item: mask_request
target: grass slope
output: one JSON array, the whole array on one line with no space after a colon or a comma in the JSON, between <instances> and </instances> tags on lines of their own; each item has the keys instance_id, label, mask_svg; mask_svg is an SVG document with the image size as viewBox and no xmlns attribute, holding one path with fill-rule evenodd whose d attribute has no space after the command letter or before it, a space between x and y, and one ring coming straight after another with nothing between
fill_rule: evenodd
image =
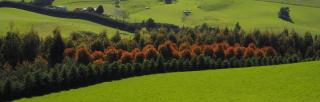
<instances>
[{"instance_id":1,"label":"grass slope","mask_svg":"<svg viewBox=\"0 0 320 102\"><path fill-rule=\"evenodd\" d=\"M228 27L233 27L236 22L240 22L244 29L248 30L252 30L256 28L278 31L284 28L294 28L298 31L303 32L307 31L316 32L320 32L320 23L318 19L320 17L319 8L293 5L260 1L254 0L179 0L175 3L170 5L166 5L158 0L122 0L121 5L120 3L121 8L115 8L113 4L113 0L56 0L54 5L67 6L69 10L73 10L74 8L91 6L96 7L101 4L105 7L106 13L112 15L119 16L124 13L122 12L129 13L129 17L127 20L131 22L140 22L145 19L152 18L159 22L169 23L173 23L178 25L193 26L199 25L205 22L215 26ZM295 22L294 24L282 20L276 17L281 6L290 6L292 13L292 17ZM317 0L309 0L306 2L295 2L304 5L311 4L316 5L320 4ZM184 17L183 12L185 10L189 10L192 12L192 16ZM284 0L287 2L293 2L297 0ZM145 9L145 7L150 7L150 9Z\"/></svg>"},{"instance_id":2,"label":"grass slope","mask_svg":"<svg viewBox=\"0 0 320 102\"><path fill-rule=\"evenodd\" d=\"M114 102L161 102L165 101L180 102L228 102L232 101L237 102L316 102L320 100L320 67L320 61L316 62L307 62L295 64L271 66L249 68L231 69L213 70L205 71L187 72L163 74L152 75L137 77L116 81L103 83L83 88L36 97L17 100L17 102L55 102L59 101L76 102L84 101L87 102L95 101Z\"/></svg>"},{"instance_id":3,"label":"grass slope","mask_svg":"<svg viewBox=\"0 0 320 102\"><path fill-rule=\"evenodd\" d=\"M18 29L21 32L25 32L29 31L32 27L37 31L39 32L41 36L45 36L53 33L51 33L55 27L59 27L62 31L62 35L64 36L68 36L71 32L76 31L90 31L98 33L99 32L103 30L107 30L109 34L109 35L113 35L119 29L116 29L108 27L98 24L83 20L75 19L61 18L48 16L35 13L18 9L10 8L0 8L0 26L1 24L0 31L0 35L5 35L6 33L10 28L10 26L9 26L11 22L14 23L14 29ZM119 31L123 33L127 33L129 32Z\"/></svg>"}]
</instances>

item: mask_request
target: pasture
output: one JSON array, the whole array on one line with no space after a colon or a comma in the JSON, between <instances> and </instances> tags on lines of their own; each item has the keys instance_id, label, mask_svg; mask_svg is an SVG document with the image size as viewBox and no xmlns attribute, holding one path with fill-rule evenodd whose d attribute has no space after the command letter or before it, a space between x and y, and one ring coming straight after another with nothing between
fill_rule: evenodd
<instances>
[{"instance_id":1,"label":"pasture","mask_svg":"<svg viewBox=\"0 0 320 102\"><path fill-rule=\"evenodd\" d=\"M245 30L253 30L257 28L264 30L269 30L277 32L281 31L285 28L291 29L295 29L296 31L303 32L309 31L317 33L320 32L320 25L319 21L320 15L318 12L320 8L307 5L318 5L319 2L310 0L306 2L302 3L298 2L294 0L286 0L283 2L290 2L288 3L282 3L268 2L257 0L180 0L171 4L167 5L162 2L159 2L159 0L122 0L120 3L120 8L116 8L112 0L84 1L82 0L56 0L53 5L60 6L66 6L69 10L73 10L75 8L82 8L90 6L95 7L102 4L105 8L105 13L113 16L114 19L124 19L130 22L140 22L149 18L155 19L155 21L165 23L171 23L176 24L182 26L195 26L207 23L212 26L227 27L233 28L236 22L239 22ZM280 8L285 6L290 7L291 11L292 18L295 23L290 23L282 20L278 18L278 13ZM185 16L183 12L185 10L191 11L191 15ZM293 5L297 3L302 5Z\"/></svg>"},{"instance_id":2,"label":"pasture","mask_svg":"<svg viewBox=\"0 0 320 102\"><path fill-rule=\"evenodd\" d=\"M71 32L78 31L89 31L93 32L98 33L104 30L106 30L110 36L114 35L116 31L120 31L117 29L108 27L98 24L83 20L75 19L61 18L48 16L35 13L18 9L10 8L0 8L0 26L1 24L0 31L0 35L5 35L7 31L11 29L10 25L13 24L13 30L19 30L22 34L28 31L32 28L37 31L38 31L39 35L44 36L51 35L54 28L58 27L60 28L62 32L62 36L67 37ZM125 33L128 35L123 35L129 37L130 33L122 31L119 32L121 33Z\"/></svg>"},{"instance_id":3,"label":"pasture","mask_svg":"<svg viewBox=\"0 0 320 102\"><path fill-rule=\"evenodd\" d=\"M320 100L320 80L319 76L320 70L318 67L320 65L319 60L315 62L305 62L294 64L281 65L257 67L230 69L184 72L163 74L151 75L131 78L98 84L78 89L49 94L47 95L17 100L17 102L46 102L69 101L73 102L86 101L96 101L119 102L127 101L136 102L146 101L147 102L161 102L165 101L176 102L182 102L180 101L188 102L203 101L210 102L214 101L225 102L235 101L240 102L256 101L261 102L270 102L274 101L287 102L315 102Z\"/></svg>"}]
</instances>

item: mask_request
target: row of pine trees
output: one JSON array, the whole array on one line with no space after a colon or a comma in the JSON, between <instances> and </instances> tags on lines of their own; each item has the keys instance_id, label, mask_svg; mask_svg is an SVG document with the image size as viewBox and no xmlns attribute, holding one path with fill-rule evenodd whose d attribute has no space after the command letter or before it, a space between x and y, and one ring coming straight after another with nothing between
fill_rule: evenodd
<instances>
[{"instance_id":1,"label":"row of pine trees","mask_svg":"<svg viewBox=\"0 0 320 102\"><path fill-rule=\"evenodd\" d=\"M82 31L71 33L69 37L65 38L61 38L61 32L58 28L53 31L53 36L43 37L39 37L38 33L32 29L23 35L16 31L9 31L6 36L0 37L0 68L0 100L9 100L27 96L39 95L51 92L89 85L100 82L129 77L157 73L200 70L257 66L291 63L302 61L317 60L320 56L320 37L310 33L300 34L294 31L290 31L286 29L283 32L277 33L266 31L262 32L258 30L247 32L241 30L241 26L237 24L234 29L224 28L224 29L213 27L204 24L194 28L183 27L178 30L179 31L163 27L159 29L153 29L151 28L138 30L132 38L125 38L118 32L109 39L109 34L105 31L97 34L92 32L82 32Z\"/></svg>"}]
</instances>

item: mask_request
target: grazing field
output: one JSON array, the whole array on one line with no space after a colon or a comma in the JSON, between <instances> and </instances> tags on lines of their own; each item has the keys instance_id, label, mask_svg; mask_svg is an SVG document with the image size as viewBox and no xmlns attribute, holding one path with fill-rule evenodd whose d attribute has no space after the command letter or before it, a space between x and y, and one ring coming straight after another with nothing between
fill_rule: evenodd
<instances>
[{"instance_id":1,"label":"grazing field","mask_svg":"<svg viewBox=\"0 0 320 102\"><path fill-rule=\"evenodd\" d=\"M89 31L98 33L106 29L109 34L109 35L113 35L118 30L113 28L108 27L98 24L83 20L75 19L61 18L48 16L35 13L18 9L10 8L0 8L0 26L1 24L0 31L0 35L5 35L8 30L9 32L10 28L10 23L14 23L14 30L19 28L19 31L23 33L28 31L32 28L33 28L37 31L38 31L41 36L51 35L54 28L58 27L62 30L62 35L66 37L67 36L72 32L77 31ZM120 31L121 33L125 33L129 34L128 32Z\"/></svg>"},{"instance_id":2,"label":"grazing field","mask_svg":"<svg viewBox=\"0 0 320 102\"><path fill-rule=\"evenodd\" d=\"M167 5L163 3L158 0L125 0L120 2L120 8L115 8L112 0L99 0L95 1L77 0L56 0L53 5L62 6L66 6L69 10L73 10L75 8L82 8L90 6L95 7L102 5L106 8L105 13L111 15L118 19L122 19L123 16L128 18L125 20L132 22L140 22L145 19L152 18L159 22L170 23L176 24L182 26L196 26L205 23L215 26L228 27L233 27L236 22L240 22L243 28L247 30L252 30L258 28L265 30L269 30L278 31L284 28L295 29L300 32L310 31L313 32L320 32L320 23L318 19L320 18L319 8L315 7L308 7L304 5L319 5L320 2L316 0L299 1L295 0L289 0L281 1L285 2L289 2L289 4L269 2L266 2L258 0L179 0L173 4ZM279 9L284 6L289 6L292 12L291 11L292 18L295 23L289 23L278 18L277 19ZM184 16L183 11L186 10L192 11L190 16ZM297 3L302 4L302 6L296 5L290 5L290 3Z\"/></svg>"},{"instance_id":3,"label":"grazing field","mask_svg":"<svg viewBox=\"0 0 320 102\"><path fill-rule=\"evenodd\" d=\"M124 102L129 100L132 102L139 102L143 101L148 102L161 102L165 101L180 102L190 102L203 101L214 102L212 101L224 102L228 101L245 102L251 101L256 102L305 102L315 102L320 100L320 79L319 75L320 71L318 67L320 64L319 60L318 62L306 62L294 64L248 68L230 69L214 70L190 72L175 73L151 75L126 79L117 81L103 83L83 88L67 91L36 97L17 100L17 102L46 102L69 101L73 102L86 101Z\"/></svg>"}]
</instances>

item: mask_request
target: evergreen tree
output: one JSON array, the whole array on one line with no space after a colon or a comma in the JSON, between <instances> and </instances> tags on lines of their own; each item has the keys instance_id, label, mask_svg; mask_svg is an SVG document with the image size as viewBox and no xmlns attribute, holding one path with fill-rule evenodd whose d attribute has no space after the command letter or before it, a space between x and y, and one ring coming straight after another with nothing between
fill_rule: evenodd
<instances>
[{"instance_id":1,"label":"evergreen tree","mask_svg":"<svg viewBox=\"0 0 320 102\"><path fill-rule=\"evenodd\" d=\"M114 43L119 43L117 42L121 41L121 39L120 32L118 30L116 33L111 39Z\"/></svg>"},{"instance_id":2,"label":"evergreen tree","mask_svg":"<svg viewBox=\"0 0 320 102\"><path fill-rule=\"evenodd\" d=\"M98 40L95 40L91 45L91 51L103 51L105 48L105 44L103 42L103 40L102 42L99 38Z\"/></svg>"},{"instance_id":3,"label":"evergreen tree","mask_svg":"<svg viewBox=\"0 0 320 102\"><path fill-rule=\"evenodd\" d=\"M4 64L3 51L2 50L3 40L4 39L0 38L0 67L2 67L3 62Z\"/></svg>"},{"instance_id":4,"label":"evergreen tree","mask_svg":"<svg viewBox=\"0 0 320 102\"><path fill-rule=\"evenodd\" d=\"M40 44L40 37L39 37L37 32L35 32L32 28L29 33L26 34L23 38L22 48L22 52L23 60L26 60L32 62L34 61L38 53Z\"/></svg>"},{"instance_id":5,"label":"evergreen tree","mask_svg":"<svg viewBox=\"0 0 320 102\"><path fill-rule=\"evenodd\" d=\"M146 22L146 27L148 30L152 30L150 29L156 27L156 25L155 21L151 18L149 18Z\"/></svg>"},{"instance_id":6,"label":"evergreen tree","mask_svg":"<svg viewBox=\"0 0 320 102\"><path fill-rule=\"evenodd\" d=\"M13 98L13 92L14 94L13 90L14 92L14 87L11 79L8 78L5 82L3 86L3 91L4 95L3 93L4 98L9 99Z\"/></svg>"},{"instance_id":7,"label":"evergreen tree","mask_svg":"<svg viewBox=\"0 0 320 102\"><path fill-rule=\"evenodd\" d=\"M240 33L241 29L241 27L238 21L235 26L234 31L236 33Z\"/></svg>"},{"instance_id":8,"label":"evergreen tree","mask_svg":"<svg viewBox=\"0 0 320 102\"><path fill-rule=\"evenodd\" d=\"M57 28L53 31L54 37L52 43L49 49L49 63L52 67L53 66L58 63L61 63L64 57L63 54L65 47L65 43L63 42L59 28Z\"/></svg>"},{"instance_id":9,"label":"evergreen tree","mask_svg":"<svg viewBox=\"0 0 320 102\"><path fill-rule=\"evenodd\" d=\"M290 15L290 8L288 7L281 7L278 15L280 16L278 17L289 22L293 22Z\"/></svg>"},{"instance_id":10,"label":"evergreen tree","mask_svg":"<svg viewBox=\"0 0 320 102\"><path fill-rule=\"evenodd\" d=\"M134 41L139 42L140 42L141 36L139 32L135 32L137 33L134 33L134 39L133 37Z\"/></svg>"},{"instance_id":11,"label":"evergreen tree","mask_svg":"<svg viewBox=\"0 0 320 102\"><path fill-rule=\"evenodd\" d=\"M201 55L197 56L197 65L199 69L203 69L207 68L206 57L204 55Z\"/></svg>"},{"instance_id":12,"label":"evergreen tree","mask_svg":"<svg viewBox=\"0 0 320 102\"><path fill-rule=\"evenodd\" d=\"M5 40L1 48L2 50L2 52L1 52L5 61L11 65L13 66L17 66L16 65L21 59L21 53L20 49L21 45L21 40L18 34L18 33L10 31L9 33L8 31L6 38L5 36Z\"/></svg>"},{"instance_id":13,"label":"evergreen tree","mask_svg":"<svg viewBox=\"0 0 320 102\"><path fill-rule=\"evenodd\" d=\"M62 74L60 70L57 70L57 68L52 71L51 72L52 76L52 80L53 86L54 86L58 89L62 88L61 87L61 83L63 82L63 78Z\"/></svg>"},{"instance_id":14,"label":"evergreen tree","mask_svg":"<svg viewBox=\"0 0 320 102\"><path fill-rule=\"evenodd\" d=\"M144 74L143 73L142 66L140 63L135 63L133 64L134 70L134 74L139 76L140 75Z\"/></svg>"},{"instance_id":15,"label":"evergreen tree","mask_svg":"<svg viewBox=\"0 0 320 102\"><path fill-rule=\"evenodd\" d=\"M164 60L165 60L161 54L157 59L156 62L156 64L158 72L165 72L164 64Z\"/></svg>"},{"instance_id":16,"label":"evergreen tree","mask_svg":"<svg viewBox=\"0 0 320 102\"><path fill-rule=\"evenodd\" d=\"M192 68L192 70L197 70L199 68L198 64L198 60L196 55L195 57L192 57L190 61L190 65Z\"/></svg>"},{"instance_id":17,"label":"evergreen tree","mask_svg":"<svg viewBox=\"0 0 320 102\"><path fill-rule=\"evenodd\" d=\"M183 65L182 69L183 67L182 71L186 71L190 69L191 65L190 67L190 63L189 60L184 60Z\"/></svg>"},{"instance_id":18,"label":"evergreen tree","mask_svg":"<svg viewBox=\"0 0 320 102\"><path fill-rule=\"evenodd\" d=\"M109 65L109 69L111 69L111 73L109 74L111 74L111 78L114 79L118 79L120 75L120 71L119 66L120 64L118 62L114 62Z\"/></svg>"},{"instance_id":19,"label":"evergreen tree","mask_svg":"<svg viewBox=\"0 0 320 102\"><path fill-rule=\"evenodd\" d=\"M308 33L305 33L304 38L304 44L302 48L300 48L303 54L306 54L307 49L312 50L313 50L313 45L314 41L312 36L310 32L306 32ZM307 58L307 55L306 56Z\"/></svg>"},{"instance_id":20,"label":"evergreen tree","mask_svg":"<svg viewBox=\"0 0 320 102\"><path fill-rule=\"evenodd\" d=\"M169 70L173 72L176 71L178 71L177 65L178 67L178 61L176 59L172 59L169 64L169 68L171 68Z\"/></svg>"},{"instance_id":21,"label":"evergreen tree","mask_svg":"<svg viewBox=\"0 0 320 102\"><path fill-rule=\"evenodd\" d=\"M142 70L144 71L142 71L144 75L149 74L151 71L151 61L147 60L144 60L142 64Z\"/></svg>"},{"instance_id":22,"label":"evergreen tree","mask_svg":"<svg viewBox=\"0 0 320 102\"><path fill-rule=\"evenodd\" d=\"M97 8L96 13L99 14L103 14L104 13L104 9L102 5L99 5Z\"/></svg>"},{"instance_id":23,"label":"evergreen tree","mask_svg":"<svg viewBox=\"0 0 320 102\"><path fill-rule=\"evenodd\" d=\"M127 64L120 64L119 69L120 67L120 76L123 77L127 77L129 74L129 68L125 65Z\"/></svg>"},{"instance_id":24,"label":"evergreen tree","mask_svg":"<svg viewBox=\"0 0 320 102\"><path fill-rule=\"evenodd\" d=\"M35 80L33 75L29 74L25 77L25 80L24 85L26 90L25 91L26 94L32 94L32 89L36 86L38 85L35 84Z\"/></svg>"}]
</instances>

